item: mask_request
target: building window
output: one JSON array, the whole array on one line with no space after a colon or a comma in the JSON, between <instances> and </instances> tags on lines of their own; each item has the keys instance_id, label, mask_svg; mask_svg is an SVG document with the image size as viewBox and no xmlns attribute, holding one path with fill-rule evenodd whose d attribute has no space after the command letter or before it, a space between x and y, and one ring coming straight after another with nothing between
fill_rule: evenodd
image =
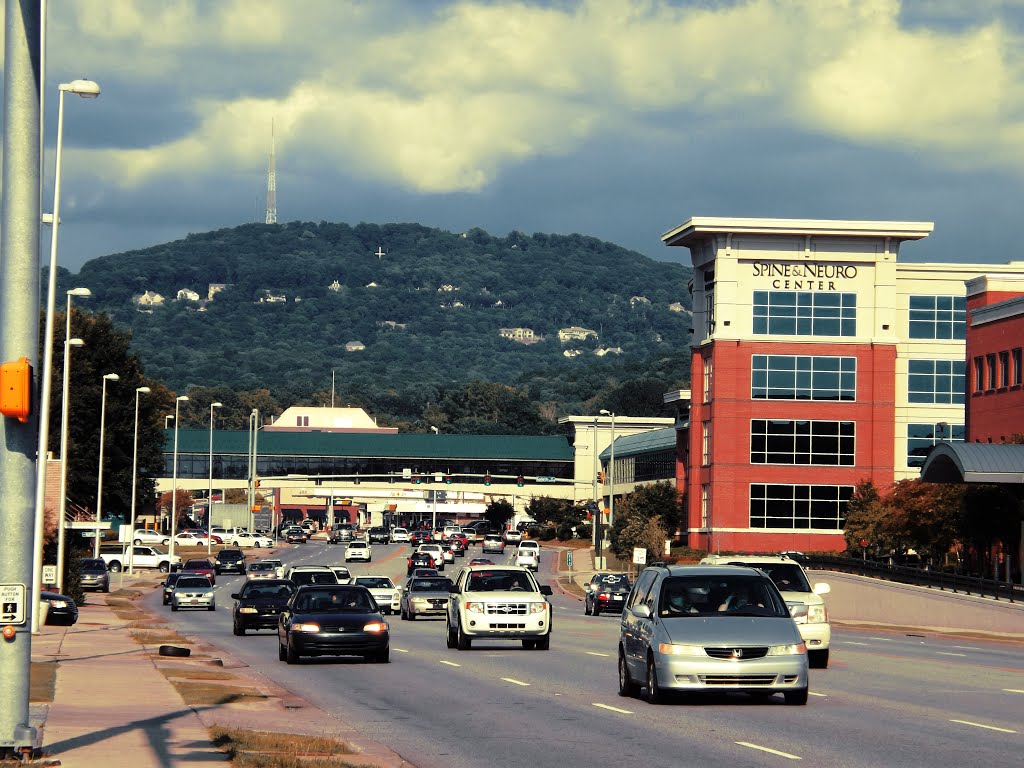
<instances>
[{"instance_id":1,"label":"building window","mask_svg":"<svg viewBox=\"0 0 1024 768\"><path fill-rule=\"evenodd\" d=\"M713 381L713 361L709 356L703 359L703 402L707 404L711 400Z\"/></svg>"},{"instance_id":2,"label":"building window","mask_svg":"<svg viewBox=\"0 0 1024 768\"><path fill-rule=\"evenodd\" d=\"M940 442L963 442L965 437L965 429L963 424L947 424L941 423L908 423L907 462L907 467L918 467L923 465L927 456L933 447Z\"/></svg>"},{"instance_id":3,"label":"building window","mask_svg":"<svg viewBox=\"0 0 1024 768\"><path fill-rule=\"evenodd\" d=\"M973 362L974 366L974 392L984 392L984 366L982 357L975 357Z\"/></svg>"},{"instance_id":4,"label":"building window","mask_svg":"<svg viewBox=\"0 0 1024 768\"><path fill-rule=\"evenodd\" d=\"M1006 388L1009 386L1010 376L1009 351L1002 351L998 353L999 361L999 388Z\"/></svg>"},{"instance_id":5,"label":"building window","mask_svg":"<svg viewBox=\"0 0 1024 768\"><path fill-rule=\"evenodd\" d=\"M996 356L993 354L986 355L987 390L994 390L996 386Z\"/></svg>"},{"instance_id":6,"label":"building window","mask_svg":"<svg viewBox=\"0 0 1024 768\"><path fill-rule=\"evenodd\" d=\"M854 357L769 355L752 355L751 399L851 401L856 400L856 383L857 361Z\"/></svg>"},{"instance_id":7,"label":"building window","mask_svg":"<svg viewBox=\"0 0 1024 768\"><path fill-rule=\"evenodd\" d=\"M753 327L754 334L810 336L830 336L851 337L856 335L856 293L803 293L792 291L753 291L754 312Z\"/></svg>"},{"instance_id":8,"label":"building window","mask_svg":"<svg viewBox=\"0 0 1024 768\"><path fill-rule=\"evenodd\" d=\"M709 337L713 334L715 327L714 304L714 297L715 275L714 270L705 270L703 274L704 297L705 307L705 338Z\"/></svg>"},{"instance_id":9,"label":"building window","mask_svg":"<svg viewBox=\"0 0 1024 768\"><path fill-rule=\"evenodd\" d=\"M854 486L814 485L751 484L750 489L750 528L790 530L797 529L843 530L848 501L854 492Z\"/></svg>"},{"instance_id":10,"label":"building window","mask_svg":"<svg viewBox=\"0 0 1024 768\"><path fill-rule=\"evenodd\" d=\"M704 421L702 424L702 465L707 466L710 464L711 454L711 431L712 429L710 421Z\"/></svg>"},{"instance_id":11,"label":"building window","mask_svg":"<svg viewBox=\"0 0 1024 768\"><path fill-rule=\"evenodd\" d=\"M1013 366L1012 379L1012 386L1021 386L1024 375L1022 371L1022 348L1015 348L1011 352Z\"/></svg>"},{"instance_id":12,"label":"building window","mask_svg":"<svg viewBox=\"0 0 1024 768\"><path fill-rule=\"evenodd\" d=\"M751 421L751 439L750 462L754 464L853 466L855 454L855 423L850 421L771 420L755 419Z\"/></svg>"},{"instance_id":13,"label":"building window","mask_svg":"<svg viewBox=\"0 0 1024 768\"><path fill-rule=\"evenodd\" d=\"M965 339L966 325L966 301L964 297L945 296L911 295L909 299L909 335L911 339L960 340Z\"/></svg>"},{"instance_id":14,"label":"building window","mask_svg":"<svg viewBox=\"0 0 1024 768\"><path fill-rule=\"evenodd\" d=\"M913 403L952 404L963 404L965 399L965 365L964 361L946 360L909 360L908 393L908 402Z\"/></svg>"},{"instance_id":15,"label":"building window","mask_svg":"<svg viewBox=\"0 0 1024 768\"><path fill-rule=\"evenodd\" d=\"M701 528L707 530L710 522L711 488L710 484L702 484L701 489Z\"/></svg>"}]
</instances>

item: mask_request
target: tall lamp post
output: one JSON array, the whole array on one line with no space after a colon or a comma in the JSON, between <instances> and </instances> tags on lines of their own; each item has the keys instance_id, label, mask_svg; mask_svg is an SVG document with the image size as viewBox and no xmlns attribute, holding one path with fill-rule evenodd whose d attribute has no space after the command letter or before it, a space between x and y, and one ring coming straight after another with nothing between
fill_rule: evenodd
<instances>
[{"instance_id":1,"label":"tall lamp post","mask_svg":"<svg viewBox=\"0 0 1024 768\"><path fill-rule=\"evenodd\" d=\"M57 579L56 588L59 593L63 589L66 536L65 530L68 463L67 457L68 449L69 408L71 347L84 346L84 340L77 338L71 338L71 300L73 296L85 298L92 295L88 288L75 288L67 291L66 321L64 355L60 457L61 455L60 482L58 504L58 522Z\"/></svg>"},{"instance_id":2,"label":"tall lamp post","mask_svg":"<svg viewBox=\"0 0 1024 768\"><path fill-rule=\"evenodd\" d=\"M249 509L249 531L254 530L252 509L255 504L255 490L258 479L257 471L258 441L258 432L260 424L259 410L254 408L251 412L249 420L249 464L247 501Z\"/></svg>"},{"instance_id":3,"label":"tall lamp post","mask_svg":"<svg viewBox=\"0 0 1024 768\"><path fill-rule=\"evenodd\" d=\"M611 526L614 522L614 503L615 481L615 468L614 464L615 458L614 448L616 436L615 435L615 413L603 409L598 413L605 416L610 416L611 422L610 445L610 456L608 476L609 486L609 516L608 525ZM602 540L602 552L601 556L603 561L603 537Z\"/></svg>"},{"instance_id":4,"label":"tall lamp post","mask_svg":"<svg viewBox=\"0 0 1024 768\"><path fill-rule=\"evenodd\" d=\"M176 397L174 420L175 424L174 435L172 482L172 499L171 518L169 536L169 561L173 563L177 522L176 512L177 502L178 449L179 415L180 403L189 401L188 396L183 395Z\"/></svg>"},{"instance_id":5,"label":"tall lamp post","mask_svg":"<svg viewBox=\"0 0 1024 768\"><path fill-rule=\"evenodd\" d=\"M207 517L206 521L207 543L208 555L212 553L212 507L213 477L213 441L214 419L214 409L223 407L223 404L219 402L210 403L209 459L209 487L207 501Z\"/></svg>"},{"instance_id":6,"label":"tall lamp post","mask_svg":"<svg viewBox=\"0 0 1024 768\"><path fill-rule=\"evenodd\" d=\"M133 449L132 482L130 517L130 530L133 544L135 535L136 517L137 466L139 411L139 395L151 393L151 389L146 386L136 387ZM133 575L134 545L129 550L130 554L128 558L129 574Z\"/></svg>"},{"instance_id":7,"label":"tall lamp post","mask_svg":"<svg viewBox=\"0 0 1024 768\"><path fill-rule=\"evenodd\" d=\"M100 555L100 525L102 517L102 499L104 460L105 424L105 412L107 381L119 381L119 375L115 373L108 373L103 376L102 387L101 419L100 432L99 460L98 473L96 508L96 528L94 534L94 558L98 559Z\"/></svg>"},{"instance_id":8,"label":"tall lamp post","mask_svg":"<svg viewBox=\"0 0 1024 768\"><path fill-rule=\"evenodd\" d=\"M101 90L95 82L86 80L75 80L70 83L59 84L59 101L55 164L54 201L50 220L52 224L48 277L47 298L39 408L36 492L34 511L32 605L31 632L38 633L38 609L41 585L45 507L45 494L50 408L50 399L53 359L54 322L56 295L57 255L63 134L64 94L69 91L85 98L97 98Z\"/></svg>"}]
</instances>

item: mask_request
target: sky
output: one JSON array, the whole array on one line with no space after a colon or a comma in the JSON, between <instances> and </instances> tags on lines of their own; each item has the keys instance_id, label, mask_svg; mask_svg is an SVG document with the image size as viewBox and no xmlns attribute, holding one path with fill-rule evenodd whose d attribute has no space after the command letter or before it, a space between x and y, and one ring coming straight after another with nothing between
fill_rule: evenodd
<instances>
[{"instance_id":1,"label":"sky","mask_svg":"<svg viewBox=\"0 0 1024 768\"><path fill-rule=\"evenodd\" d=\"M1024 151L1024 0L456 0L49 0L47 29L45 210L51 210L58 84L78 78L95 79L103 92L94 102L66 96L59 263L73 271L92 258L264 219L272 123L276 148L278 221L413 222L450 231L578 233L608 240L656 259L688 261L688 254L661 245L660 236L694 215L934 221L934 234L902 250L904 261L1005 262L1024 258L1018 247Z\"/></svg>"}]
</instances>

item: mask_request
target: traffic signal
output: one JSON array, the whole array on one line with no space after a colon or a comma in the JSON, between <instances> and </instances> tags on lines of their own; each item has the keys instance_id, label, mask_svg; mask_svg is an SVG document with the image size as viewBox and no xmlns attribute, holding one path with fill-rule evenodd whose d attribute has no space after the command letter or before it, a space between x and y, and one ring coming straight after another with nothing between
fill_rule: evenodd
<instances>
[{"instance_id":1,"label":"traffic signal","mask_svg":"<svg viewBox=\"0 0 1024 768\"><path fill-rule=\"evenodd\" d=\"M602 485L605 484L606 475L604 471L599 471L597 475L597 479L598 483Z\"/></svg>"},{"instance_id":2,"label":"traffic signal","mask_svg":"<svg viewBox=\"0 0 1024 768\"><path fill-rule=\"evenodd\" d=\"M422 476L418 474L417 474L413 476L413 479L415 484L421 484L422 482Z\"/></svg>"},{"instance_id":3,"label":"traffic signal","mask_svg":"<svg viewBox=\"0 0 1024 768\"><path fill-rule=\"evenodd\" d=\"M517 478L517 486L519 487L523 487L524 485L524 477L521 473Z\"/></svg>"},{"instance_id":4,"label":"traffic signal","mask_svg":"<svg viewBox=\"0 0 1024 768\"><path fill-rule=\"evenodd\" d=\"M450 474L446 474L444 478L444 482L449 485L452 484L452 480L453 480L452 476Z\"/></svg>"},{"instance_id":5,"label":"traffic signal","mask_svg":"<svg viewBox=\"0 0 1024 768\"><path fill-rule=\"evenodd\" d=\"M260 480L255 478L254 485L255 488L259 488L260 486Z\"/></svg>"},{"instance_id":6,"label":"traffic signal","mask_svg":"<svg viewBox=\"0 0 1024 768\"><path fill-rule=\"evenodd\" d=\"M491 476L489 472L487 472L484 477L484 485L486 486L490 486L491 484Z\"/></svg>"}]
</instances>

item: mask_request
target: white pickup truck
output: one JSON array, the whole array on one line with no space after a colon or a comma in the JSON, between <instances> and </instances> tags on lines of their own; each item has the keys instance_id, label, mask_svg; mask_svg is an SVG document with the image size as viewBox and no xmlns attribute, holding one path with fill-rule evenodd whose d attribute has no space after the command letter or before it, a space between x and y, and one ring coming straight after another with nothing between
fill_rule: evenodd
<instances>
[{"instance_id":1,"label":"white pickup truck","mask_svg":"<svg viewBox=\"0 0 1024 768\"><path fill-rule=\"evenodd\" d=\"M172 564L176 570L181 567L181 558L176 555L172 558L169 554L153 546L139 545L131 545L131 554L128 547L103 545L101 549L100 556L107 564L109 571L118 572L129 566L129 556L134 568L157 569L161 572L167 572L172 569Z\"/></svg>"}]
</instances>

